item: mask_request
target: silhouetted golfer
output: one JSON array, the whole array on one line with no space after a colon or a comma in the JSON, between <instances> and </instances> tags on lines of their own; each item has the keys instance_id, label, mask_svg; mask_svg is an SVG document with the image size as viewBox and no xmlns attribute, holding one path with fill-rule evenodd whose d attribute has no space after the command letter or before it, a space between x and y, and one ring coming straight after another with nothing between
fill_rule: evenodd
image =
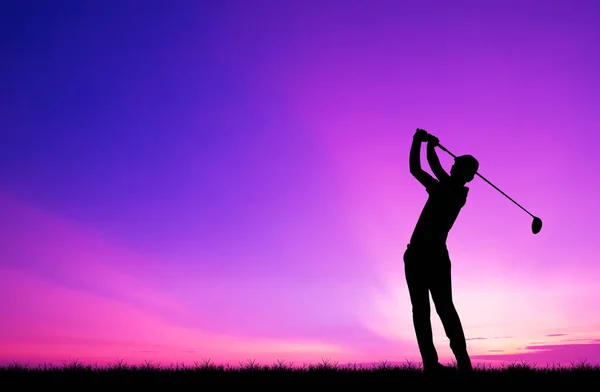
<instances>
[{"instance_id":1,"label":"silhouetted golfer","mask_svg":"<svg viewBox=\"0 0 600 392\"><path fill-rule=\"evenodd\" d=\"M472 371L472 366L467 351L463 329L452 299L451 278L451 263L446 245L447 236L467 198L468 188L464 185L474 178L479 165L474 157L467 155L457 157L449 175L443 169L436 154L435 147L440 140L421 129L417 129L414 135L410 153L410 172L425 188L429 195L404 255L405 273L412 305L413 321L419 348L423 362L424 371L430 373L448 369L438 362L438 356L434 346L430 314L429 292L430 293L456 359L459 371ZM427 160L437 180L421 168L420 159L421 142L427 142Z\"/></svg>"}]
</instances>

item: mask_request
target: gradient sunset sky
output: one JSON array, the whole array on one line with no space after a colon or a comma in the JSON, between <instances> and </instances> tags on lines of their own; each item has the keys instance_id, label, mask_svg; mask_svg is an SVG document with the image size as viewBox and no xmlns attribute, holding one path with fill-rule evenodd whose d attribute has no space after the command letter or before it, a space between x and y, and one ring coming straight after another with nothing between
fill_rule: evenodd
<instances>
[{"instance_id":1,"label":"gradient sunset sky","mask_svg":"<svg viewBox=\"0 0 600 392\"><path fill-rule=\"evenodd\" d=\"M153 361L190 363L208 358L220 363L246 360L312 362L327 358L339 363L420 360L412 323L409 297L404 277L402 255L428 195L408 171L408 153L415 128L427 129L455 154L473 154L480 162L481 173L545 222L540 234L531 234L531 218L480 179L472 181L468 200L447 242L453 263L454 296L474 362L525 360L545 364L583 360L600 364L600 242L596 227L599 221L600 113L600 1L464 1L276 1L142 1L106 0L57 2L12 0L0 4L0 296L0 362ZM439 317L432 311L435 340L442 362L452 358ZM440 150L441 163L449 170L453 160Z\"/></svg>"}]
</instances>

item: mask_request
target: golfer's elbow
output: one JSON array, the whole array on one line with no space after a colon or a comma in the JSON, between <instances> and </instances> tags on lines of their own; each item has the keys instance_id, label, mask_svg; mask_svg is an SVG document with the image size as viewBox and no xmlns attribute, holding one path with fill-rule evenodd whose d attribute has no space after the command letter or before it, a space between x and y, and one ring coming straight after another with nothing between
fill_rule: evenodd
<instances>
[{"instance_id":1,"label":"golfer's elbow","mask_svg":"<svg viewBox=\"0 0 600 392\"><path fill-rule=\"evenodd\" d=\"M424 171L419 167L417 168L411 168L410 172L412 176L416 178L417 180L421 181L421 179L423 176Z\"/></svg>"},{"instance_id":2,"label":"golfer's elbow","mask_svg":"<svg viewBox=\"0 0 600 392\"><path fill-rule=\"evenodd\" d=\"M422 170L421 165L420 144L418 141L414 140L411 147L409 155L409 165L410 173L414 175L420 173Z\"/></svg>"},{"instance_id":3,"label":"golfer's elbow","mask_svg":"<svg viewBox=\"0 0 600 392\"><path fill-rule=\"evenodd\" d=\"M413 154L412 153L409 162L409 169L411 174L416 175L414 174L418 174L423 171L422 170L420 160L420 156Z\"/></svg>"}]
</instances>

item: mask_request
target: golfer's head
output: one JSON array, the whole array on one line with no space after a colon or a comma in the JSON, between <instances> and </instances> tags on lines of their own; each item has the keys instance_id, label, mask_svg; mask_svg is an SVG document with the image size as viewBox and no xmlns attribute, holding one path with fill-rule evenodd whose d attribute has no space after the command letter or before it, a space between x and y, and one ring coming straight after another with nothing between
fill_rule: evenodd
<instances>
[{"instance_id":1,"label":"golfer's head","mask_svg":"<svg viewBox=\"0 0 600 392\"><path fill-rule=\"evenodd\" d=\"M455 158L455 162L451 169L451 176L456 179L463 182L470 182L474 177L478 170L479 164L477 160L473 156L469 155L463 155Z\"/></svg>"}]
</instances>

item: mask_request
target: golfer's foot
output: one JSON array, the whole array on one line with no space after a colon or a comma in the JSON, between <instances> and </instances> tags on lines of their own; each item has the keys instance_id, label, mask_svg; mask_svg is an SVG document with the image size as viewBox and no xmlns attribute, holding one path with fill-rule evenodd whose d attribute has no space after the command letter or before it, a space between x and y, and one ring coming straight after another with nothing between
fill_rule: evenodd
<instances>
[{"instance_id":1,"label":"golfer's foot","mask_svg":"<svg viewBox=\"0 0 600 392\"><path fill-rule=\"evenodd\" d=\"M443 365L439 363L427 366L424 367L424 374L429 375L437 375L450 374L455 372L455 368Z\"/></svg>"},{"instance_id":2,"label":"golfer's foot","mask_svg":"<svg viewBox=\"0 0 600 392\"><path fill-rule=\"evenodd\" d=\"M472 364L468 356L463 357L465 358L460 358L460 359L457 363L457 368L460 373L472 373L473 369Z\"/></svg>"}]
</instances>

